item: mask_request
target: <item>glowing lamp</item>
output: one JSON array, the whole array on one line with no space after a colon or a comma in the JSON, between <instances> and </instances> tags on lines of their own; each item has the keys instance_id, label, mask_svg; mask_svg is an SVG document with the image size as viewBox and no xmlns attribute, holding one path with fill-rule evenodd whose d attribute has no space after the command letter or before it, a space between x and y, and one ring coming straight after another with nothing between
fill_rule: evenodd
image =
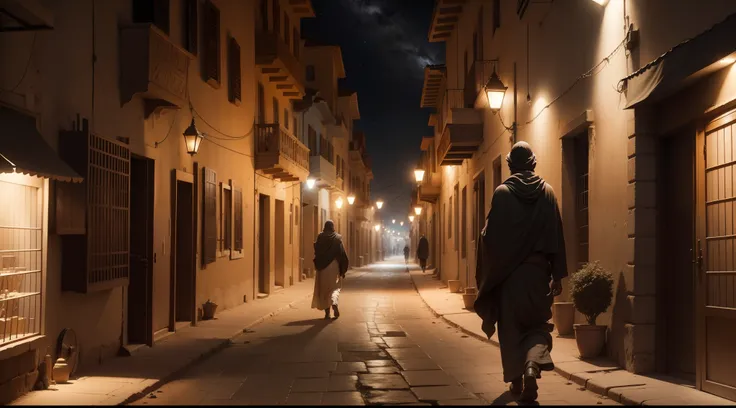
<instances>
[{"instance_id":1,"label":"glowing lamp","mask_svg":"<svg viewBox=\"0 0 736 408\"><path fill-rule=\"evenodd\" d=\"M349 196L348 194L347 200L349 205L353 205L355 201L356 198L355 195L351 194Z\"/></svg>"},{"instance_id":2,"label":"glowing lamp","mask_svg":"<svg viewBox=\"0 0 736 408\"><path fill-rule=\"evenodd\" d=\"M184 137L187 151L191 156L196 155L203 139L203 135L196 127L195 122L193 117L192 121L189 127L184 131L183 136Z\"/></svg>"},{"instance_id":3,"label":"glowing lamp","mask_svg":"<svg viewBox=\"0 0 736 408\"><path fill-rule=\"evenodd\" d=\"M415 169L414 171L415 179L417 183L421 183L423 181L425 173L425 170L421 169Z\"/></svg>"},{"instance_id":4,"label":"glowing lamp","mask_svg":"<svg viewBox=\"0 0 736 408\"><path fill-rule=\"evenodd\" d=\"M409 217L408 217L410 222L414 222L415 216L413 215L409 215Z\"/></svg>"},{"instance_id":5,"label":"glowing lamp","mask_svg":"<svg viewBox=\"0 0 736 408\"><path fill-rule=\"evenodd\" d=\"M308 178L306 182L306 184L308 189L312 189L315 185L316 181L314 178Z\"/></svg>"},{"instance_id":6,"label":"glowing lamp","mask_svg":"<svg viewBox=\"0 0 736 408\"><path fill-rule=\"evenodd\" d=\"M382 207L384 203L382 200L378 200L376 203L376 207L380 210Z\"/></svg>"},{"instance_id":7,"label":"glowing lamp","mask_svg":"<svg viewBox=\"0 0 736 408\"><path fill-rule=\"evenodd\" d=\"M335 204L338 209L341 209L343 205L343 201L341 197L340 197L336 199Z\"/></svg>"},{"instance_id":8,"label":"glowing lamp","mask_svg":"<svg viewBox=\"0 0 736 408\"><path fill-rule=\"evenodd\" d=\"M376 224L374 227L375 231L378 231L376 232L380 231L380 227L381 228L379 224Z\"/></svg>"},{"instance_id":9,"label":"glowing lamp","mask_svg":"<svg viewBox=\"0 0 736 408\"><path fill-rule=\"evenodd\" d=\"M400 226L403 226L404 224L404 223L402 220L400 223Z\"/></svg>"},{"instance_id":10,"label":"glowing lamp","mask_svg":"<svg viewBox=\"0 0 736 408\"><path fill-rule=\"evenodd\" d=\"M505 94L507 88L502 82L496 72L495 67L491 76L485 86L485 89L490 108L494 113L500 110L502 106Z\"/></svg>"},{"instance_id":11,"label":"glowing lamp","mask_svg":"<svg viewBox=\"0 0 736 408\"><path fill-rule=\"evenodd\" d=\"M415 213L417 216L421 215L422 209L423 208L419 206L417 206L415 207L414 208Z\"/></svg>"},{"instance_id":12,"label":"glowing lamp","mask_svg":"<svg viewBox=\"0 0 736 408\"><path fill-rule=\"evenodd\" d=\"M392 224L395 224L396 222L396 220L394 219L392 219Z\"/></svg>"}]
</instances>

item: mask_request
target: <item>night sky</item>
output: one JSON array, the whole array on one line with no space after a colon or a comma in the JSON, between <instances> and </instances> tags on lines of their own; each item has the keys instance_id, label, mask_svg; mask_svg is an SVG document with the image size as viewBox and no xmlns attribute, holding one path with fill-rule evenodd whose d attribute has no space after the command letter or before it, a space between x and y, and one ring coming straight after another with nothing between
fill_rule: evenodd
<instances>
[{"instance_id":1,"label":"night sky","mask_svg":"<svg viewBox=\"0 0 736 408\"><path fill-rule=\"evenodd\" d=\"M428 31L434 6L434 0L311 0L317 17L302 20L303 38L341 46L347 77L342 84L358 93L361 118L355 126L365 132L374 175L372 186L372 200L380 198L385 201L382 213L385 220L398 219L408 221L411 188L414 184L413 171L419 157L421 137L432 135L432 130L427 124L430 111L419 107L422 89L424 67L428 64L443 63L443 44L427 42Z\"/></svg>"}]
</instances>

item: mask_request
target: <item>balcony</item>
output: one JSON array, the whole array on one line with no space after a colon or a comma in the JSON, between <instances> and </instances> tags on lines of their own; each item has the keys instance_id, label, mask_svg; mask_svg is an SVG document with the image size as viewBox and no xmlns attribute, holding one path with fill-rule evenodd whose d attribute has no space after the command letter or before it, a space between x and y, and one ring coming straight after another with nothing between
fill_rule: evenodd
<instances>
[{"instance_id":1,"label":"balcony","mask_svg":"<svg viewBox=\"0 0 736 408\"><path fill-rule=\"evenodd\" d=\"M266 31L261 31L256 33L256 46L255 59L257 67L260 68L262 74L282 92L284 97L291 99L301 100L305 94L304 85L304 70L302 64L292 53L290 47L286 44L278 33Z\"/></svg>"},{"instance_id":2,"label":"balcony","mask_svg":"<svg viewBox=\"0 0 736 408\"><path fill-rule=\"evenodd\" d=\"M121 101L123 105L132 100L135 95L140 95L144 100L144 112L146 119L155 111L166 108L181 108L187 105L188 95L187 83L188 69L192 56L182 48L171 42L167 36L152 24L144 24L121 28Z\"/></svg>"},{"instance_id":3,"label":"balcony","mask_svg":"<svg viewBox=\"0 0 736 408\"><path fill-rule=\"evenodd\" d=\"M425 174L424 180L419 184L418 189L419 200L429 203L436 203L440 197L441 187L441 173L438 172L434 173L429 173Z\"/></svg>"},{"instance_id":4,"label":"balcony","mask_svg":"<svg viewBox=\"0 0 736 408\"><path fill-rule=\"evenodd\" d=\"M321 155L314 155L309 158L310 172L310 177L314 178L316 181L315 185L319 188L324 188L330 190L336 188L337 184L336 170L334 165Z\"/></svg>"},{"instance_id":5,"label":"balcony","mask_svg":"<svg viewBox=\"0 0 736 408\"><path fill-rule=\"evenodd\" d=\"M448 89L445 93L441 105L438 109L438 119L436 130L442 135L437 150L437 157L441 166L461 164L463 160L471 158L477 150L483 139L483 124L482 113L467 105L464 96L464 90L456 89Z\"/></svg>"},{"instance_id":6,"label":"balcony","mask_svg":"<svg viewBox=\"0 0 736 408\"><path fill-rule=\"evenodd\" d=\"M257 170L261 170L265 173L282 182L305 181L309 177L310 168L309 149L295 137L277 124L262 124L256 126L256 150L255 165Z\"/></svg>"}]
</instances>

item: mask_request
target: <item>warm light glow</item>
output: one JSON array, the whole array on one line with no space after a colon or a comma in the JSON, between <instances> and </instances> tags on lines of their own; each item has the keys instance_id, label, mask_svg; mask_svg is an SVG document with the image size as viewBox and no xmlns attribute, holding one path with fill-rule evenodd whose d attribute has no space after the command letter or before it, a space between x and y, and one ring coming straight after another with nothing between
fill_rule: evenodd
<instances>
[{"instance_id":1,"label":"warm light glow","mask_svg":"<svg viewBox=\"0 0 736 408\"><path fill-rule=\"evenodd\" d=\"M400 226L403 226L404 224L404 223L402 220L400 223Z\"/></svg>"},{"instance_id":2,"label":"warm light glow","mask_svg":"<svg viewBox=\"0 0 736 408\"><path fill-rule=\"evenodd\" d=\"M491 76L485 86L485 89L490 108L494 113L501 109L507 88L501 81L496 72L494 67L494 70Z\"/></svg>"},{"instance_id":3,"label":"warm light glow","mask_svg":"<svg viewBox=\"0 0 736 408\"><path fill-rule=\"evenodd\" d=\"M349 205L353 205L355 201L356 198L355 195L351 194L349 196L348 194L347 200Z\"/></svg>"},{"instance_id":4,"label":"warm light glow","mask_svg":"<svg viewBox=\"0 0 736 408\"><path fill-rule=\"evenodd\" d=\"M375 231L378 231L376 232L380 231L380 227L381 228L379 224L376 224L374 227Z\"/></svg>"},{"instance_id":5,"label":"warm light glow","mask_svg":"<svg viewBox=\"0 0 736 408\"><path fill-rule=\"evenodd\" d=\"M421 215L422 209L423 208L419 206L417 206L415 207L414 208L415 213L417 216Z\"/></svg>"},{"instance_id":6,"label":"warm light glow","mask_svg":"<svg viewBox=\"0 0 736 408\"><path fill-rule=\"evenodd\" d=\"M414 222L415 216L413 215L409 215L409 217L408 217L410 222Z\"/></svg>"},{"instance_id":7,"label":"warm light glow","mask_svg":"<svg viewBox=\"0 0 736 408\"><path fill-rule=\"evenodd\" d=\"M392 224L395 224L396 222L396 220L394 219L392 219Z\"/></svg>"},{"instance_id":8,"label":"warm light glow","mask_svg":"<svg viewBox=\"0 0 736 408\"><path fill-rule=\"evenodd\" d=\"M340 197L336 199L335 204L338 209L341 209L343 205L343 199Z\"/></svg>"},{"instance_id":9,"label":"warm light glow","mask_svg":"<svg viewBox=\"0 0 736 408\"><path fill-rule=\"evenodd\" d=\"M417 183L421 183L423 181L425 173L425 170L421 169L415 169L414 172L415 178Z\"/></svg>"},{"instance_id":10,"label":"warm light glow","mask_svg":"<svg viewBox=\"0 0 736 408\"><path fill-rule=\"evenodd\" d=\"M726 57L720 60L721 63L725 65L728 65L733 63L736 62L736 58L729 56L730 57Z\"/></svg>"},{"instance_id":11,"label":"warm light glow","mask_svg":"<svg viewBox=\"0 0 736 408\"><path fill-rule=\"evenodd\" d=\"M382 207L384 203L382 200L378 200L376 203L376 207L380 210Z\"/></svg>"},{"instance_id":12,"label":"warm light glow","mask_svg":"<svg viewBox=\"0 0 736 408\"><path fill-rule=\"evenodd\" d=\"M194 118L192 118L192 121L189 127L184 131L183 136L184 137L187 151L188 154L193 155L197 154L199 148L203 139L203 134L196 128Z\"/></svg>"},{"instance_id":13,"label":"warm light glow","mask_svg":"<svg viewBox=\"0 0 736 408\"><path fill-rule=\"evenodd\" d=\"M314 178L308 178L306 182L306 184L308 189L312 189L315 185L316 181Z\"/></svg>"},{"instance_id":14,"label":"warm light glow","mask_svg":"<svg viewBox=\"0 0 736 408\"><path fill-rule=\"evenodd\" d=\"M592 0L596 3L602 6L605 6L608 2L608 0Z\"/></svg>"}]
</instances>

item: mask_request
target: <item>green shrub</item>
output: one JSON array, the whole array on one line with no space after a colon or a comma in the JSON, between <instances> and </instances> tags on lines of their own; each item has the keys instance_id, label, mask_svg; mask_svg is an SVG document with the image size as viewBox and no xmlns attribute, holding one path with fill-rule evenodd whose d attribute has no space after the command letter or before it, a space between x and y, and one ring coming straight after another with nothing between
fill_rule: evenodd
<instances>
[{"instance_id":1,"label":"green shrub","mask_svg":"<svg viewBox=\"0 0 736 408\"><path fill-rule=\"evenodd\" d=\"M598 316L606 311L611 304L613 295L613 279L612 274L602 267L597 260L591 263L587 263L577 272L570 279L571 292L572 300L576 309L587 318L588 324L594 325Z\"/></svg>"}]
</instances>

